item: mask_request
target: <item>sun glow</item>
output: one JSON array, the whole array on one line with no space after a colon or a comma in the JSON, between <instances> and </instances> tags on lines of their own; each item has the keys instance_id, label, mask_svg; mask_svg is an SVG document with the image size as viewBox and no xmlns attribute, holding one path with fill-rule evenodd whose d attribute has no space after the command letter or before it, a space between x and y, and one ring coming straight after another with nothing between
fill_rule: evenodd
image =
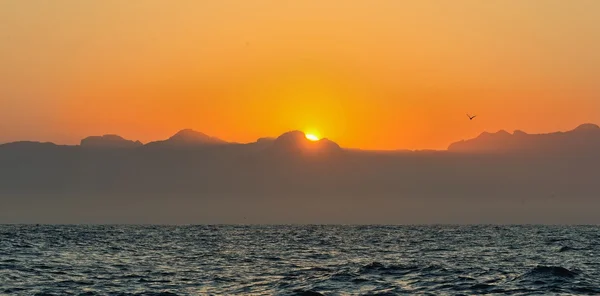
<instances>
[{"instance_id":1,"label":"sun glow","mask_svg":"<svg viewBox=\"0 0 600 296\"><path fill-rule=\"evenodd\" d=\"M316 135L312 134L307 134L305 135L308 140L313 141L318 141L319 139Z\"/></svg>"}]
</instances>

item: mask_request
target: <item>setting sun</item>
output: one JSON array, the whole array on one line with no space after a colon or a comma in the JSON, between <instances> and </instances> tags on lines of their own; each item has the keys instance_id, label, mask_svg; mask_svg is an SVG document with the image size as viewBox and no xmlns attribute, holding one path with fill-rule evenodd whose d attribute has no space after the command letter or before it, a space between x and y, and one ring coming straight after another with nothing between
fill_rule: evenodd
<instances>
[{"instance_id":1,"label":"setting sun","mask_svg":"<svg viewBox=\"0 0 600 296\"><path fill-rule=\"evenodd\" d=\"M316 135L312 134L306 134L306 138L311 141L318 141L319 139Z\"/></svg>"}]
</instances>

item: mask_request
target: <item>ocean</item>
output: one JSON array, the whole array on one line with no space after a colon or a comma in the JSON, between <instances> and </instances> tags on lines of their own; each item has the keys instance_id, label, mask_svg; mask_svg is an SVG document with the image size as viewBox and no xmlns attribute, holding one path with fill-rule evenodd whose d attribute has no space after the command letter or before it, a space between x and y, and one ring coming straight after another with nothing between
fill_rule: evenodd
<instances>
[{"instance_id":1,"label":"ocean","mask_svg":"<svg viewBox=\"0 0 600 296\"><path fill-rule=\"evenodd\" d=\"M157 226L145 225L0 225L0 294L5 295L534 295L600 295L600 226L499 226L489 225L467 226L372 226L288 225L270 226L248 225Z\"/></svg>"}]
</instances>

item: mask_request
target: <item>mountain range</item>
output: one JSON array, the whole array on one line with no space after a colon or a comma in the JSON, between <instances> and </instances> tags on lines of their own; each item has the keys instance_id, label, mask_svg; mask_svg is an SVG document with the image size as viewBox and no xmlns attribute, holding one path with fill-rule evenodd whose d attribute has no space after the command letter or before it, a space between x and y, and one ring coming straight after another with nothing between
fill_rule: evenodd
<instances>
[{"instance_id":1,"label":"mountain range","mask_svg":"<svg viewBox=\"0 0 600 296\"><path fill-rule=\"evenodd\" d=\"M113 135L87 137L75 146L33 142L17 142L0 145L0 223L296 223L395 224L434 223L557 223L600 224L597 212L600 208L600 128L593 124L584 124L571 131L539 135L520 132L484 133L473 139L451 144L445 151L371 151L344 148L329 140L309 141L302 132L292 131L275 138L263 138L251 143L233 143L190 130L183 130L168 139L144 144Z\"/></svg>"},{"instance_id":2,"label":"mountain range","mask_svg":"<svg viewBox=\"0 0 600 296\"><path fill-rule=\"evenodd\" d=\"M518 130L512 133L502 130L495 133L484 132L474 139L465 140L453 143L444 151L462 153L518 153L522 152L537 153L544 153L551 152L558 153L581 152L588 152L592 153L600 148L600 126L588 123L579 126L571 131L542 134L531 134ZM274 149L305 151L310 147L326 147L315 150L337 151L342 149L338 144L327 139L323 139L313 142L306 139L304 133L297 131L292 131L275 138L260 138L256 142L243 144L227 141L190 129L184 129L167 139L144 144L139 141L128 140L116 135L91 136L81 140L80 147L85 148L141 148L139 147L190 149L219 146L257 147L266 148L272 145ZM23 142L3 144L6 145L22 145ZM369 152L364 150L352 149L344 149L347 150ZM396 150L396 152L409 152L409 150ZM26 142L33 145L37 142ZM383 151L369 151L383 153ZM432 153L436 150L427 150ZM390 154L395 151L386 151Z\"/></svg>"},{"instance_id":3,"label":"mountain range","mask_svg":"<svg viewBox=\"0 0 600 296\"><path fill-rule=\"evenodd\" d=\"M546 134L528 134L522 131L518 130L511 134L503 130L496 133L489 133L485 132L474 139L454 143L449 146L448 150L452 152L481 153L502 153L519 152L542 153L546 152L567 153L580 153L585 152L592 153L600 150L600 126L593 124L583 124L571 131L565 132L558 132Z\"/></svg>"}]
</instances>

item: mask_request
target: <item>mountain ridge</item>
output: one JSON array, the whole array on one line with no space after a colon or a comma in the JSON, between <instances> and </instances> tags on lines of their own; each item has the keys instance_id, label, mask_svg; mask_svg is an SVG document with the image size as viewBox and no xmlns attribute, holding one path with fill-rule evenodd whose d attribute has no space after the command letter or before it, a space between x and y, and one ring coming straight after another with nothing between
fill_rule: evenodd
<instances>
[{"instance_id":1,"label":"mountain ridge","mask_svg":"<svg viewBox=\"0 0 600 296\"><path fill-rule=\"evenodd\" d=\"M449 145L447 151L451 152L470 153L499 153L522 152L542 152L546 151L559 152L566 152L570 151L579 152L586 150L592 151L595 150L600 151L600 128L597 124L584 123L569 131L538 134L530 134L520 130L515 130L512 134L504 130L499 131L494 133L484 132L472 139L455 142Z\"/></svg>"},{"instance_id":2,"label":"mountain ridge","mask_svg":"<svg viewBox=\"0 0 600 296\"><path fill-rule=\"evenodd\" d=\"M235 145L252 145L265 148L274 146L290 152L305 149L309 147L321 147L327 151L346 150L368 152L394 153L399 152L456 152L463 153L467 152L480 153L516 152L531 151L536 148L541 151L550 150L558 150L551 147L558 147L562 150L576 146L564 144L565 141L585 147L589 145L591 149L600 148L600 126L592 123L584 123L569 131L560 131L548 133L532 134L516 129L512 134L503 129L493 133L485 131L474 138L451 143L446 150L435 150L429 149L421 150L398 149L385 151L342 147L337 143L326 138L315 141L308 140L303 132L295 130L284 133L277 137L262 137L253 142L243 144L231 142L190 129L182 129L170 137L164 140L152 141L145 144L139 141L129 140L115 134L107 134L100 136L89 136L81 140L79 145L60 145L50 142L22 141L4 143L0 145L19 145L52 144L58 146L83 147L88 148L110 149L151 147L156 148L186 148L190 149L208 147Z\"/></svg>"},{"instance_id":3,"label":"mountain ridge","mask_svg":"<svg viewBox=\"0 0 600 296\"><path fill-rule=\"evenodd\" d=\"M100 148L130 148L144 146L140 141L135 141L124 139L123 137L113 134L107 134L100 136L90 136L82 139L79 146L83 147Z\"/></svg>"},{"instance_id":4,"label":"mountain ridge","mask_svg":"<svg viewBox=\"0 0 600 296\"><path fill-rule=\"evenodd\" d=\"M144 146L150 147L152 146L161 147L180 148L201 147L215 145L224 145L229 143L219 138L211 136L201 132L190 129L184 129L179 131L168 139L150 142Z\"/></svg>"}]
</instances>

